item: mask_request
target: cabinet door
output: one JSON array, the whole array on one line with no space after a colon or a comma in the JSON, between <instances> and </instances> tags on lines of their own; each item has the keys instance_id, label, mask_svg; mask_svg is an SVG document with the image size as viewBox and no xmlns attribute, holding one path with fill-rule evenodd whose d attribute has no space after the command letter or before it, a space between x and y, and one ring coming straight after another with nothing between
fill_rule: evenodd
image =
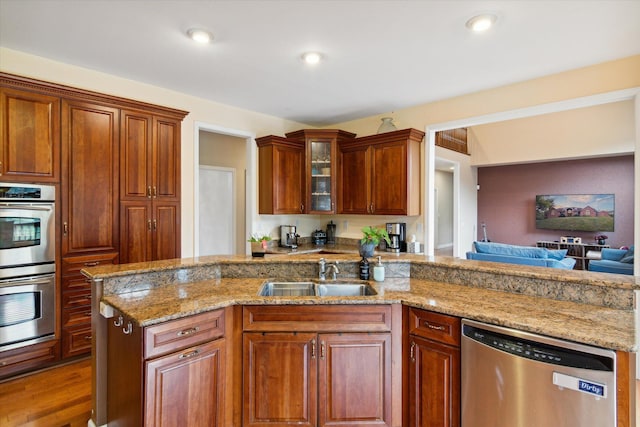
<instances>
[{"instance_id":1,"label":"cabinet door","mask_svg":"<svg viewBox=\"0 0 640 427\"><path fill-rule=\"evenodd\" d=\"M460 427L460 353L458 348L445 345L416 337L412 335L410 339L410 388L409 393L411 426L422 427L440 426L445 427Z\"/></svg>"},{"instance_id":2,"label":"cabinet door","mask_svg":"<svg viewBox=\"0 0 640 427\"><path fill-rule=\"evenodd\" d=\"M120 261L124 263L143 262L153 260L152 249L153 237L152 230L153 229L151 203L149 202L138 202L122 201L120 207L120 220L121 224L120 233Z\"/></svg>"},{"instance_id":3,"label":"cabinet door","mask_svg":"<svg viewBox=\"0 0 640 427\"><path fill-rule=\"evenodd\" d=\"M225 343L223 338L196 347L192 347L151 361L146 362L145 384L145 426L181 427L224 426L223 416Z\"/></svg>"},{"instance_id":4,"label":"cabinet door","mask_svg":"<svg viewBox=\"0 0 640 427\"><path fill-rule=\"evenodd\" d=\"M320 341L319 358L319 426L351 425L366 426L391 426L391 333L350 334L322 334L318 337Z\"/></svg>"},{"instance_id":5,"label":"cabinet door","mask_svg":"<svg viewBox=\"0 0 640 427\"><path fill-rule=\"evenodd\" d=\"M338 188L342 189L338 194L338 214L366 214L370 213L370 160L368 146L353 146L340 151L339 156Z\"/></svg>"},{"instance_id":6,"label":"cabinet door","mask_svg":"<svg viewBox=\"0 0 640 427\"><path fill-rule=\"evenodd\" d=\"M243 411L243 426L316 426L317 412L317 383L316 334L312 333L245 333L243 339L244 406Z\"/></svg>"},{"instance_id":7,"label":"cabinet door","mask_svg":"<svg viewBox=\"0 0 640 427\"><path fill-rule=\"evenodd\" d=\"M307 143L307 166L309 187L307 189L307 214L326 214L335 212L336 194L335 178L336 174L336 144L334 140L328 139L310 139Z\"/></svg>"},{"instance_id":8,"label":"cabinet door","mask_svg":"<svg viewBox=\"0 0 640 427\"><path fill-rule=\"evenodd\" d=\"M118 239L118 135L119 113L117 109L81 102L63 101L62 118L62 218L63 224L62 255L96 251L119 251Z\"/></svg>"},{"instance_id":9,"label":"cabinet door","mask_svg":"<svg viewBox=\"0 0 640 427\"><path fill-rule=\"evenodd\" d=\"M133 200L150 199L152 195L152 170L151 166L152 148L152 116L139 112L123 110L120 131L120 159L121 179L120 196L121 200Z\"/></svg>"},{"instance_id":10,"label":"cabinet door","mask_svg":"<svg viewBox=\"0 0 640 427\"><path fill-rule=\"evenodd\" d=\"M303 171L304 169L304 153L303 149L288 147L274 146L273 170L274 178L274 205L273 214L299 214L304 212L304 186L305 184Z\"/></svg>"},{"instance_id":11,"label":"cabinet door","mask_svg":"<svg viewBox=\"0 0 640 427\"><path fill-rule=\"evenodd\" d=\"M152 252L153 260L171 259L180 257L180 203L169 203L153 202L152 232L153 248Z\"/></svg>"},{"instance_id":12,"label":"cabinet door","mask_svg":"<svg viewBox=\"0 0 640 427\"><path fill-rule=\"evenodd\" d=\"M397 141L372 146L372 163L371 202L372 208L371 213L377 214L394 215L407 215L407 153L405 141Z\"/></svg>"},{"instance_id":13,"label":"cabinet door","mask_svg":"<svg viewBox=\"0 0 640 427\"><path fill-rule=\"evenodd\" d=\"M153 117L153 134L152 177L151 181L152 191L152 198L164 201L179 201L180 193L180 121L166 118Z\"/></svg>"},{"instance_id":14,"label":"cabinet door","mask_svg":"<svg viewBox=\"0 0 640 427\"><path fill-rule=\"evenodd\" d=\"M0 163L0 175L3 181L50 182L58 182L60 177L59 173L60 151L60 98L28 92L6 88L1 88L0 93L0 103L1 107L0 120L1 136Z\"/></svg>"}]
</instances>

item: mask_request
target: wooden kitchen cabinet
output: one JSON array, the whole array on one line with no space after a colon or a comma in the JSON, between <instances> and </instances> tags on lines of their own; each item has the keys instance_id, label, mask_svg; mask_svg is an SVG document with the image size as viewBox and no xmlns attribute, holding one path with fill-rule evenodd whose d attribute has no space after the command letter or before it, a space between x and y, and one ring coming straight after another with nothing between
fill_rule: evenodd
<instances>
[{"instance_id":1,"label":"wooden kitchen cabinet","mask_svg":"<svg viewBox=\"0 0 640 427\"><path fill-rule=\"evenodd\" d=\"M225 354L225 310L217 310L183 318L143 328L137 326L118 313L109 321L108 336L107 419L109 425L128 426L174 426L178 427L224 426Z\"/></svg>"},{"instance_id":2,"label":"wooden kitchen cabinet","mask_svg":"<svg viewBox=\"0 0 640 427\"><path fill-rule=\"evenodd\" d=\"M356 135L345 131L334 129L305 129L294 132L286 133L286 138L304 143L305 157L304 165L305 175L305 214L331 214L336 213L337 183L336 177L337 153L337 145L339 141L353 140Z\"/></svg>"},{"instance_id":3,"label":"wooden kitchen cabinet","mask_svg":"<svg viewBox=\"0 0 640 427\"><path fill-rule=\"evenodd\" d=\"M420 185L420 145L424 136L423 132L413 129L408 129L369 136L339 143L338 176L338 213L345 214L408 215L419 215L421 202Z\"/></svg>"},{"instance_id":4,"label":"wooden kitchen cabinet","mask_svg":"<svg viewBox=\"0 0 640 427\"><path fill-rule=\"evenodd\" d=\"M409 413L411 426L422 427L440 426L445 427L460 427L460 322L459 318L412 308L409 308L409 352L408 356L409 374Z\"/></svg>"},{"instance_id":5,"label":"wooden kitchen cabinet","mask_svg":"<svg viewBox=\"0 0 640 427\"><path fill-rule=\"evenodd\" d=\"M180 257L180 120L157 116L140 112L123 110L123 116L120 135L121 196L120 201L120 258L123 263L150 261Z\"/></svg>"},{"instance_id":6,"label":"wooden kitchen cabinet","mask_svg":"<svg viewBox=\"0 0 640 427\"><path fill-rule=\"evenodd\" d=\"M62 256L81 255L98 252L115 252L119 251L118 220L118 185L119 181L118 158L118 137L119 109L81 101L63 100L62 117L62 201L61 205L62 219Z\"/></svg>"},{"instance_id":7,"label":"wooden kitchen cabinet","mask_svg":"<svg viewBox=\"0 0 640 427\"><path fill-rule=\"evenodd\" d=\"M55 96L5 87L0 87L0 127L1 131L0 150L0 176L3 181L20 182L28 182L55 183L60 181L60 117L61 99Z\"/></svg>"},{"instance_id":8,"label":"wooden kitchen cabinet","mask_svg":"<svg viewBox=\"0 0 640 427\"><path fill-rule=\"evenodd\" d=\"M304 143L276 136L267 136L256 139L259 159L259 214L299 214L305 212L306 184L304 173Z\"/></svg>"},{"instance_id":9,"label":"wooden kitchen cabinet","mask_svg":"<svg viewBox=\"0 0 640 427\"><path fill-rule=\"evenodd\" d=\"M312 426L351 425L371 426L392 425L392 379L391 306L315 306L311 307L245 306L244 311L244 387L243 425L260 427L293 425Z\"/></svg>"},{"instance_id":10,"label":"wooden kitchen cabinet","mask_svg":"<svg viewBox=\"0 0 640 427\"><path fill-rule=\"evenodd\" d=\"M74 357L90 353L92 337L91 326L91 286L89 280L80 273L80 269L102 265L118 263L118 253L103 253L81 256L70 256L62 259L61 286L61 336L62 358Z\"/></svg>"}]
</instances>

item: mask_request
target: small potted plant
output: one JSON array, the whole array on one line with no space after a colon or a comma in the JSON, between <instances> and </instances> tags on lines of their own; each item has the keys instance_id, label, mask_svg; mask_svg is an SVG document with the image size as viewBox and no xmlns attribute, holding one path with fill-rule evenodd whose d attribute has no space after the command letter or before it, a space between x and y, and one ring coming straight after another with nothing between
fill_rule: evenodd
<instances>
[{"instance_id":1,"label":"small potted plant","mask_svg":"<svg viewBox=\"0 0 640 427\"><path fill-rule=\"evenodd\" d=\"M389 246L391 244L389 236L385 228L376 228L371 226L367 226L363 228L362 227L363 237L360 241L360 255L364 257L369 257L373 256L374 250L383 239Z\"/></svg>"},{"instance_id":2,"label":"small potted plant","mask_svg":"<svg viewBox=\"0 0 640 427\"><path fill-rule=\"evenodd\" d=\"M251 252L253 257L264 257L267 247L267 242L271 240L271 238L268 234L260 233L253 233L247 242L251 242Z\"/></svg>"}]
</instances>

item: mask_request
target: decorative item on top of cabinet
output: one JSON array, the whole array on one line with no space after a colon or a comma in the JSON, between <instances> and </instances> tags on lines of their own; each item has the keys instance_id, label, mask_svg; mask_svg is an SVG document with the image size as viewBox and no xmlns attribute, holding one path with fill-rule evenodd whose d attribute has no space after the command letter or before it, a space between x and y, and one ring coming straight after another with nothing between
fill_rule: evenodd
<instances>
[{"instance_id":1,"label":"decorative item on top of cabinet","mask_svg":"<svg viewBox=\"0 0 640 427\"><path fill-rule=\"evenodd\" d=\"M409 425L417 427L446 426L460 427L460 337L461 331L460 318L407 307L408 312L409 352L407 359L409 367L409 413L410 421Z\"/></svg>"},{"instance_id":2,"label":"decorative item on top of cabinet","mask_svg":"<svg viewBox=\"0 0 640 427\"><path fill-rule=\"evenodd\" d=\"M259 159L259 214L300 214L305 212L304 149L304 143L272 135L256 139Z\"/></svg>"},{"instance_id":3,"label":"decorative item on top of cabinet","mask_svg":"<svg viewBox=\"0 0 640 427\"><path fill-rule=\"evenodd\" d=\"M0 175L3 181L14 182L60 182L60 115L61 101L60 97L19 89L4 87L0 87L0 126L1 130L0 149ZM0 84L4 86L7 82L3 80Z\"/></svg>"},{"instance_id":4,"label":"decorative item on top of cabinet","mask_svg":"<svg viewBox=\"0 0 640 427\"><path fill-rule=\"evenodd\" d=\"M421 202L420 181L420 146L425 133L415 129L404 129L355 139L351 141L339 142L338 177L338 214L415 215L419 215Z\"/></svg>"},{"instance_id":5,"label":"decorative item on top of cabinet","mask_svg":"<svg viewBox=\"0 0 640 427\"><path fill-rule=\"evenodd\" d=\"M338 190L336 185L337 153L337 144L341 141L353 140L356 135L352 133L335 129L305 129L294 132L286 133L287 138L305 143L305 150L306 206L305 213L312 214L332 214L336 212L336 195Z\"/></svg>"}]
</instances>

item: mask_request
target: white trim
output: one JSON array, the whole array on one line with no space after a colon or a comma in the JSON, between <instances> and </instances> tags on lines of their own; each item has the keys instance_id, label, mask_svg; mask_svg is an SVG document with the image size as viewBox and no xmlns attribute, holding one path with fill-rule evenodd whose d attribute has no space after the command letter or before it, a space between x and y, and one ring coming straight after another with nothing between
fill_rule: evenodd
<instances>
[{"instance_id":1,"label":"white trim","mask_svg":"<svg viewBox=\"0 0 640 427\"><path fill-rule=\"evenodd\" d=\"M425 140L427 146L425 152L425 165L427 169L424 178L426 199L424 209L425 215L423 219L425 232L425 254L434 255L434 230L435 218L433 194L435 163L435 132L439 131L528 117L581 108L635 99L636 110L639 109L640 87L626 89L527 107L428 125L424 128L426 133ZM460 223L460 192L455 190L456 185L454 177L454 256L465 251L461 248ZM634 241L636 245L640 240L640 215L636 214L634 222L635 236ZM636 154L640 144L640 124L636 118ZM636 164L634 174L636 183L640 176L640 161L636 155ZM635 191L636 207L638 206L640 197L640 186L636 186ZM634 274L639 275L640 267L636 262Z\"/></svg>"}]
</instances>

